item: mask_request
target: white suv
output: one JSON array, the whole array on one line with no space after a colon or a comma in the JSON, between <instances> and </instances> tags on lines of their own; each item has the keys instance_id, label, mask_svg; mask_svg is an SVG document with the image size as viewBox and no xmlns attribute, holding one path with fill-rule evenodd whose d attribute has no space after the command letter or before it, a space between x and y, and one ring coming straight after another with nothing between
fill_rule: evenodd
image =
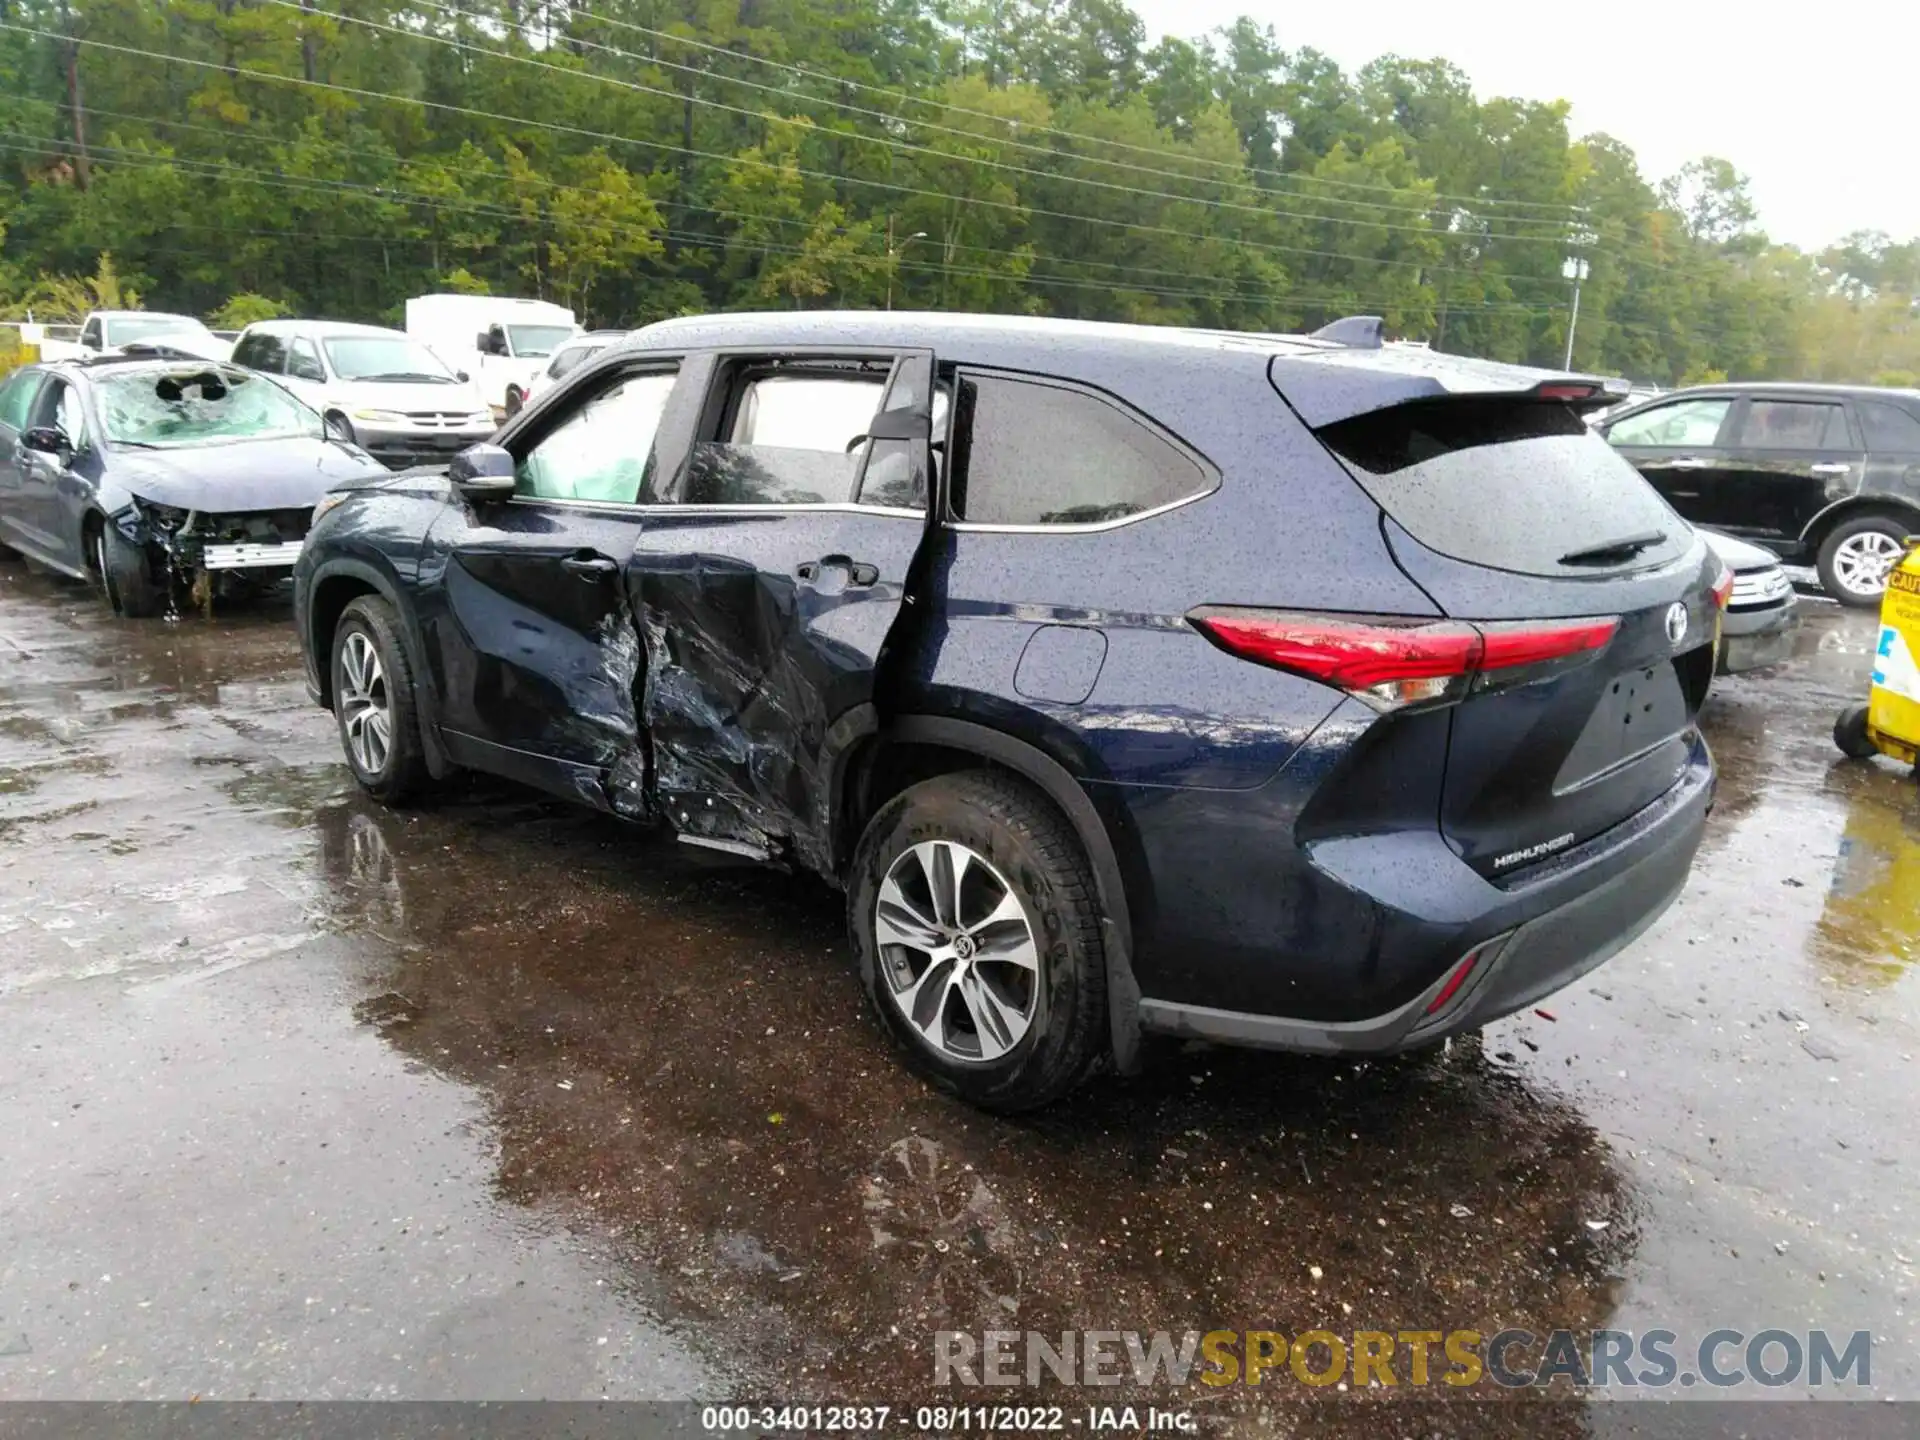
<instances>
[{"instance_id":1,"label":"white suv","mask_svg":"<svg viewBox=\"0 0 1920 1440\"><path fill-rule=\"evenodd\" d=\"M424 344L397 330L342 322L277 320L255 323L242 332L234 346L233 362L269 375L328 418L336 432L351 439L393 469L443 462L472 443L489 438L495 428L492 415L468 374L451 370Z\"/></svg>"}]
</instances>

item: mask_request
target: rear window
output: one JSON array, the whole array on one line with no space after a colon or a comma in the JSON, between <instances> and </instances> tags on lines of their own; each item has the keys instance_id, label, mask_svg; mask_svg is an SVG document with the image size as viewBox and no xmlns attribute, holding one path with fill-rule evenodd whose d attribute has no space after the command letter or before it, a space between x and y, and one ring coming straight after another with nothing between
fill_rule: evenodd
<instances>
[{"instance_id":1,"label":"rear window","mask_svg":"<svg viewBox=\"0 0 1920 1440\"><path fill-rule=\"evenodd\" d=\"M1569 576L1640 567L1674 558L1692 545L1692 532L1645 481L1568 407L1529 401L1454 398L1430 402L1415 402L1339 422L1317 433L1344 460L1367 493L1406 531L1432 550L1471 563L1527 574Z\"/></svg>"}]
</instances>

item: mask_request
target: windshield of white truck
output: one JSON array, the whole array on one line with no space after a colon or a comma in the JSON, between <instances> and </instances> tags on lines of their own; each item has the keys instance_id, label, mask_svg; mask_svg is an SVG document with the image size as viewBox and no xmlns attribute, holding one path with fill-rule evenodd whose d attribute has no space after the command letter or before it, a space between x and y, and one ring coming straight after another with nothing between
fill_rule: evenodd
<instances>
[{"instance_id":1,"label":"windshield of white truck","mask_svg":"<svg viewBox=\"0 0 1920 1440\"><path fill-rule=\"evenodd\" d=\"M510 325L506 327L514 356L524 358L545 358L575 333L571 327L543 325Z\"/></svg>"}]
</instances>

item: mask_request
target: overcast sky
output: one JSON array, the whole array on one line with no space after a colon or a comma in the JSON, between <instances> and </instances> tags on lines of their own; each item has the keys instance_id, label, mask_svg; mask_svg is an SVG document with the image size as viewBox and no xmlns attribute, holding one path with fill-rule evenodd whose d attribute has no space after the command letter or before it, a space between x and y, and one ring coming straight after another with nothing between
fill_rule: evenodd
<instances>
[{"instance_id":1,"label":"overcast sky","mask_svg":"<svg viewBox=\"0 0 1920 1440\"><path fill-rule=\"evenodd\" d=\"M1507 0L1350 0L1281 6L1272 0L1131 0L1153 40L1166 33L1192 37L1245 13L1274 28L1282 48L1319 48L1351 72L1382 53L1446 58L1470 75L1478 94L1571 101L1573 135L1604 130L1632 146L1645 174L1656 180L1701 154L1721 154L1749 176L1762 225L1772 237L1815 249L1854 229L1881 229L1902 240L1920 231L1920 0L1855 0L1839 5L1741 6L1674 0L1656 5L1600 6Z\"/></svg>"}]
</instances>

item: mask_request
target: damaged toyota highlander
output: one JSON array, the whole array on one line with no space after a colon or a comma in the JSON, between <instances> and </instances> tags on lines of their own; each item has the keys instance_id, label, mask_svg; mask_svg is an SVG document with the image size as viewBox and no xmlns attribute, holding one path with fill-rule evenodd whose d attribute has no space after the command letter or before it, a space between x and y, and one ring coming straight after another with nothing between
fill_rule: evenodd
<instances>
[{"instance_id":1,"label":"damaged toyota highlander","mask_svg":"<svg viewBox=\"0 0 1920 1440\"><path fill-rule=\"evenodd\" d=\"M28 366L0 383L0 543L53 569L99 583L116 612L131 617L154 616L187 599L206 608L215 598L249 594L286 579L300 550L314 505L331 486L358 476L388 473L364 451L329 437L320 416L269 381L237 368L196 359L107 356L89 362Z\"/></svg>"},{"instance_id":2,"label":"damaged toyota highlander","mask_svg":"<svg viewBox=\"0 0 1920 1440\"><path fill-rule=\"evenodd\" d=\"M295 608L313 696L333 712L359 784L395 803L467 766L665 827L687 845L811 870L843 890L860 979L907 1057L941 1085L994 1110L1044 1105L1096 1069L1133 1067L1144 1031L1320 1053L1378 1053L1427 1046L1518 1009L1596 966L1649 926L1683 887L1714 790L1713 765L1697 728L1731 577L1698 536L1580 417L1613 397L1598 380L1533 374L1381 345L1378 326L1345 321L1333 337L1257 337L1004 317L816 313L672 319L616 343L447 470L357 479L325 497L295 575Z\"/></svg>"}]
</instances>

